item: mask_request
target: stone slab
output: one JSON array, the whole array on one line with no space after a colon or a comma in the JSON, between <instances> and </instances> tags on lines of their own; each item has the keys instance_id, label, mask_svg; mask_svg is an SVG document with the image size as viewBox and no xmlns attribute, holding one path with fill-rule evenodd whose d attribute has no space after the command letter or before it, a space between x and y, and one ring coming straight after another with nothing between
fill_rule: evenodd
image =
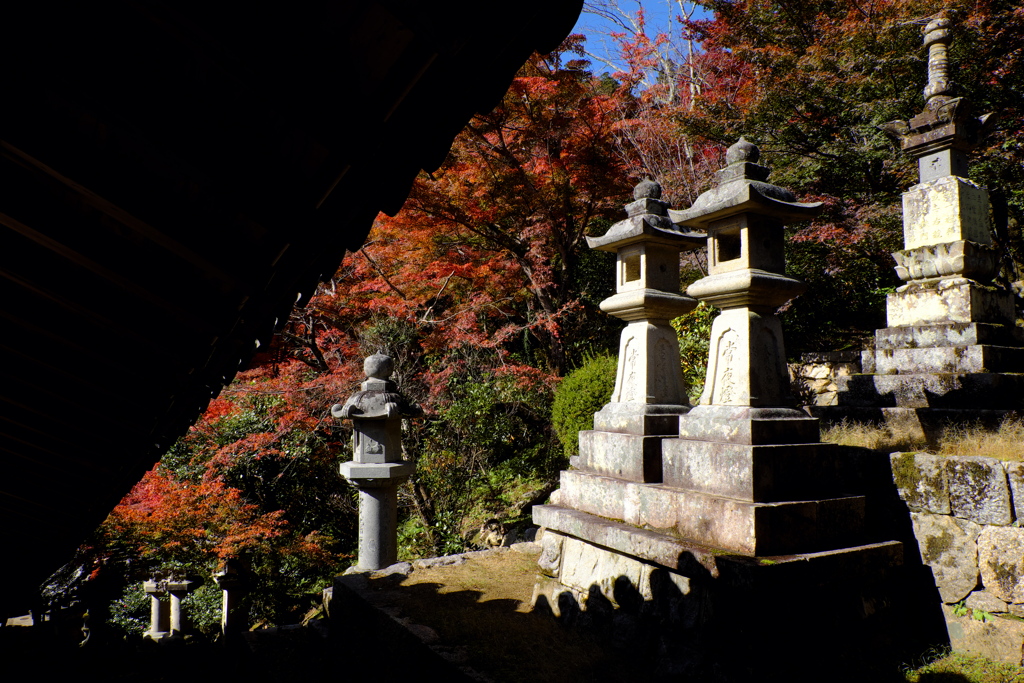
<instances>
[{"instance_id":1,"label":"stone slab","mask_svg":"<svg viewBox=\"0 0 1024 683\"><path fill-rule=\"evenodd\" d=\"M979 524L996 525L1009 525L1014 519L1007 476L1001 461L993 458L956 456L946 458L947 480L952 514L962 519L966 519Z\"/></svg>"},{"instance_id":2,"label":"stone slab","mask_svg":"<svg viewBox=\"0 0 1024 683\"><path fill-rule=\"evenodd\" d=\"M589 430L579 432L579 458L573 464L581 470L638 482L660 482L662 478L662 436L644 436L622 433Z\"/></svg>"},{"instance_id":3,"label":"stone slab","mask_svg":"<svg viewBox=\"0 0 1024 683\"><path fill-rule=\"evenodd\" d=\"M970 345L895 349L889 348L875 349L875 374L966 373L1006 372L1017 373L1024 371L1024 348L1020 348L985 345Z\"/></svg>"},{"instance_id":4,"label":"stone slab","mask_svg":"<svg viewBox=\"0 0 1024 683\"><path fill-rule=\"evenodd\" d=\"M1024 373L923 373L898 375L854 375L836 378L839 406L868 407L935 408L982 410L1012 410L1024 408Z\"/></svg>"},{"instance_id":5,"label":"stone slab","mask_svg":"<svg viewBox=\"0 0 1024 683\"><path fill-rule=\"evenodd\" d=\"M990 621L981 621L973 618L972 613L957 617L951 605L942 605L951 648L956 652L962 652L981 656L994 661L1020 665L1024 651L1024 621L1006 619L997 617Z\"/></svg>"},{"instance_id":6,"label":"stone slab","mask_svg":"<svg viewBox=\"0 0 1024 683\"><path fill-rule=\"evenodd\" d=\"M827 497L839 493L835 447L830 444L755 445L676 439L664 441L662 454L664 483L673 487L752 502L789 501Z\"/></svg>"},{"instance_id":7,"label":"stone slab","mask_svg":"<svg viewBox=\"0 0 1024 683\"><path fill-rule=\"evenodd\" d=\"M894 481L900 497L912 511L920 511L946 515L950 514L950 502L946 474L945 457L922 453L893 453L889 458Z\"/></svg>"},{"instance_id":8,"label":"stone slab","mask_svg":"<svg viewBox=\"0 0 1024 683\"><path fill-rule=\"evenodd\" d=\"M888 327L907 326L918 326L933 323L957 322L964 323L978 322L1014 325L1014 310L1013 295L1007 291L985 286L964 278L950 278L937 280L915 281L901 287L886 297L887 321Z\"/></svg>"},{"instance_id":9,"label":"stone slab","mask_svg":"<svg viewBox=\"0 0 1024 683\"><path fill-rule=\"evenodd\" d=\"M624 403L610 402L594 415L594 425L595 431L609 432L647 436L666 435L675 437L678 433L679 416L689 411L689 406L679 405L659 405L636 402L632 403Z\"/></svg>"},{"instance_id":10,"label":"stone slab","mask_svg":"<svg viewBox=\"0 0 1024 683\"><path fill-rule=\"evenodd\" d=\"M1008 604L988 591L982 590L977 590L968 595L964 601L965 606L971 609L975 609L995 614L1006 613L1008 610Z\"/></svg>"},{"instance_id":11,"label":"stone slab","mask_svg":"<svg viewBox=\"0 0 1024 683\"><path fill-rule=\"evenodd\" d=\"M983 528L978 537L978 562L983 584L987 591L1007 603L1024 604L1024 529L1017 527L996 527L992 526Z\"/></svg>"},{"instance_id":12,"label":"stone slab","mask_svg":"<svg viewBox=\"0 0 1024 683\"><path fill-rule=\"evenodd\" d=\"M415 470L415 464L406 462L368 463L359 463L351 461L340 464L340 473L348 480L377 480L388 481L407 477L413 474Z\"/></svg>"},{"instance_id":13,"label":"stone slab","mask_svg":"<svg viewBox=\"0 0 1024 683\"><path fill-rule=\"evenodd\" d=\"M794 408L757 408L741 406L698 405L679 419L679 435L682 439L758 445L813 443L820 443L820 430L817 420Z\"/></svg>"},{"instance_id":14,"label":"stone slab","mask_svg":"<svg viewBox=\"0 0 1024 683\"><path fill-rule=\"evenodd\" d=\"M864 498L859 496L771 503L755 503L652 484L638 484L576 471L563 472L559 501L560 505L598 516L622 521L639 527L664 531L699 544L750 555L781 554L816 551L859 543L863 532Z\"/></svg>"},{"instance_id":15,"label":"stone slab","mask_svg":"<svg viewBox=\"0 0 1024 683\"><path fill-rule=\"evenodd\" d=\"M875 331L875 349L924 348L947 346L991 345L1000 346L1024 346L1024 329L1015 326L973 322L944 322L932 324L883 328Z\"/></svg>"},{"instance_id":16,"label":"stone slab","mask_svg":"<svg viewBox=\"0 0 1024 683\"><path fill-rule=\"evenodd\" d=\"M818 552L756 557L726 553L714 548L613 520L604 519L580 511L552 505L534 506L534 522L546 529L545 540L551 532L568 536L694 577L707 578L730 577L748 589L758 583L760 577L764 580L773 580L783 575L802 579L807 586L847 579L868 573L880 576L903 563L903 548L901 543L894 541L853 546Z\"/></svg>"},{"instance_id":17,"label":"stone slab","mask_svg":"<svg viewBox=\"0 0 1024 683\"><path fill-rule=\"evenodd\" d=\"M987 191L969 180L956 176L944 176L937 179L915 185L903 194L904 238L905 248L910 249L960 240L968 240L982 244L990 244L992 240L989 227L989 208Z\"/></svg>"},{"instance_id":18,"label":"stone slab","mask_svg":"<svg viewBox=\"0 0 1024 683\"><path fill-rule=\"evenodd\" d=\"M943 602L951 604L961 601L979 586L978 555L978 538L983 527L970 521L957 519L951 516L911 512L911 519L923 562L931 568L933 576Z\"/></svg>"}]
</instances>

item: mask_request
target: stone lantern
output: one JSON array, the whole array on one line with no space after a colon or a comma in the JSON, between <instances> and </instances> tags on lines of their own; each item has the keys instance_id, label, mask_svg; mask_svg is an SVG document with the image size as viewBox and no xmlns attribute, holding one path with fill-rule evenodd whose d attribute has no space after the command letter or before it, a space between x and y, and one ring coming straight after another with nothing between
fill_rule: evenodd
<instances>
[{"instance_id":1,"label":"stone lantern","mask_svg":"<svg viewBox=\"0 0 1024 683\"><path fill-rule=\"evenodd\" d=\"M226 643L231 641L245 628L246 616L241 604L241 598L249 591L251 580L251 573L242 561L236 558L229 558L213 574L214 579L222 591L222 601L221 630Z\"/></svg>"},{"instance_id":2,"label":"stone lantern","mask_svg":"<svg viewBox=\"0 0 1024 683\"><path fill-rule=\"evenodd\" d=\"M155 572L153 576L143 583L143 589L149 595L151 603L151 612L150 629L145 633L145 637L151 640L159 642L170 635L168 615L165 609L165 604L162 599L167 595L166 582L162 572Z\"/></svg>"},{"instance_id":3,"label":"stone lantern","mask_svg":"<svg viewBox=\"0 0 1024 683\"><path fill-rule=\"evenodd\" d=\"M367 379L361 384L361 390L352 395L345 403L333 406L331 412L334 417L353 420L353 460L341 464L341 474L359 489L359 549L358 566L363 569L376 570L397 562L397 487L414 472L414 464L402 460L401 437L401 419L422 416L422 409L398 393L396 385L389 378L393 371L393 360L386 355L375 354L365 359L364 368Z\"/></svg>"},{"instance_id":4,"label":"stone lantern","mask_svg":"<svg viewBox=\"0 0 1024 683\"><path fill-rule=\"evenodd\" d=\"M755 417L757 408L795 407L790 389L781 326L774 310L805 290L805 284L784 275L783 230L785 223L812 218L820 212L821 203L798 204L791 192L765 182L770 170L758 164L759 148L742 138L727 151L725 168L717 172L717 186L700 196L690 209L670 212L674 221L681 225L708 231L708 276L692 284L686 293L723 310L713 323L707 377L698 414L717 412L713 406L734 406L755 409L743 412L746 417Z\"/></svg>"},{"instance_id":5,"label":"stone lantern","mask_svg":"<svg viewBox=\"0 0 1024 683\"><path fill-rule=\"evenodd\" d=\"M635 481L656 482L661 480L660 442L663 437L678 434L678 417L689 409L680 366L678 340L669 320L691 311L697 302L680 293L679 260L681 252L699 249L706 242L703 235L679 230L668 217L667 204L660 199L661 186L647 179L634 189L634 201L626 206L627 218L615 224L602 237L587 237L590 248L616 253L616 294L601 303L601 310L629 322L621 334L615 387L611 401L595 414L594 431L580 432L580 457L574 464L580 469Z\"/></svg>"}]
</instances>

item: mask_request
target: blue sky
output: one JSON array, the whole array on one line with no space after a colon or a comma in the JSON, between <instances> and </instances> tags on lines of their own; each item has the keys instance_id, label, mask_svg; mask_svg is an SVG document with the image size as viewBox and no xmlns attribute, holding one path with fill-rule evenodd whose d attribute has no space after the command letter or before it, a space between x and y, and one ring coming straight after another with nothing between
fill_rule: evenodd
<instances>
[{"instance_id":1,"label":"blue sky","mask_svg":"<svg viewBox=\"0 0 1024 683\"><path fill-rule=\"evenodd\" d=\"M635 15L638 9L643 7L649 35L666 29L674 18L680 14L675 0L608 0L592 2L588 0L583 12L572 32L587 35L587 51L592 53L592 71L597 74L613 70L609 64L600 62L600 57L617 65L615 42L607 35L612 31L623 32L622 28L614 23L588 10L592 5L605 6L611 9L617 7L620 11ZM702 8L696 8L693 18L705 18L711 15Z\"/></svg>"}]
</instances>

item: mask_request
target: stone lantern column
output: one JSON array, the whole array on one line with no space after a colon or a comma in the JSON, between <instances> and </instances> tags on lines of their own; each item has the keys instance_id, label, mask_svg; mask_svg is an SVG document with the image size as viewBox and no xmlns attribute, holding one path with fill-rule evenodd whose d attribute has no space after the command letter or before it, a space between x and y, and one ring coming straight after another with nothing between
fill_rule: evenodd
<instances>
[{"instance_id":1,"label":"stone lantern column","mask_svg":"<svg viewBox=\"0 0 1024 683\"><path fill-rule=\"evenodd\" d=\"M241 561L233 558L227 560L222 567L215 572L213 577L223 592L222 605L221 629L226 643L238 635L245 627L246 617L241 608L240 601L249 588L248 571Z\"/></svg>"},{"instance_id":2,"label":"stone lantern column","mask_svg":"<svg viewBox=\"0 0 1024 683\"><path fill-rule=\"evenodd\" d=\"M180 638L184 630L184 617L181 603L185 596L200 586L202 582L196 579L181 577L172 577L166 581L166 591L170 597L170 637L175 638Z\"/></svg>"},{"instance_id":3,"label":"stone lantern column","mask_svg":"<svg viewBox=\"0 0 1024 683\"><path fill-rule=\"evenodd\" d=\"M376 570L397 562L397 487L414 472L414 464L402 460L401 437L401 419L422 416L422 409L398 393L396 385L389 378L393 371L393 360L386 355L375 354L365 359L364 368L367 378L361 385L361 391L355 393L343 404L332 406L333 417L353 420L353 461L341 464L341 474L359 489L359 547L358 568Z\"/></svg>"},{"instance_id":4,"label":"stone lantern column","mask_svg":"<svg viewBox=\"0 0 1024 683\"><path fill-rule=\"evenodd\" d=\"M169 636L168 616L165 610L165 602L161 599L167 595L167 582L161 572L156 572L151 578L143 583L143 589L150 596L151 604L151 614L150 629L145 633L145 637L158 642Z\"/></svg>"}]
</instances>

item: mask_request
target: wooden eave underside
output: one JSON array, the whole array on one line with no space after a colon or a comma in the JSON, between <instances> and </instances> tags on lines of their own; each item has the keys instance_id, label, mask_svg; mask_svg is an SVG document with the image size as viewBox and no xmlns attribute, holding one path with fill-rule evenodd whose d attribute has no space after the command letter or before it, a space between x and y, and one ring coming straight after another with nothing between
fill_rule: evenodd
<instances>
[{"instance_id":1,"label":"wooden eave underside","mask_svg":"<svg viewBox=\"0 0 1024 683\"><path fill-rule=\"evenodd\" d=\"M297 6L278 3L122 2L105 3L35 2L0 10L3 100L0 111L0 349L6 361L0 374L0 479L0 613L30 595L197 416L296 303L309 299L320 279L333 273L347 250L359 248L377 212L400 209L417 171L439 167L454 137L474 112L492 108L530 52L551 50L567 34L580 10L581 0L524 0L516 3L420 2L397 0L319 2Z\"/></svg>"}]
</instances>

